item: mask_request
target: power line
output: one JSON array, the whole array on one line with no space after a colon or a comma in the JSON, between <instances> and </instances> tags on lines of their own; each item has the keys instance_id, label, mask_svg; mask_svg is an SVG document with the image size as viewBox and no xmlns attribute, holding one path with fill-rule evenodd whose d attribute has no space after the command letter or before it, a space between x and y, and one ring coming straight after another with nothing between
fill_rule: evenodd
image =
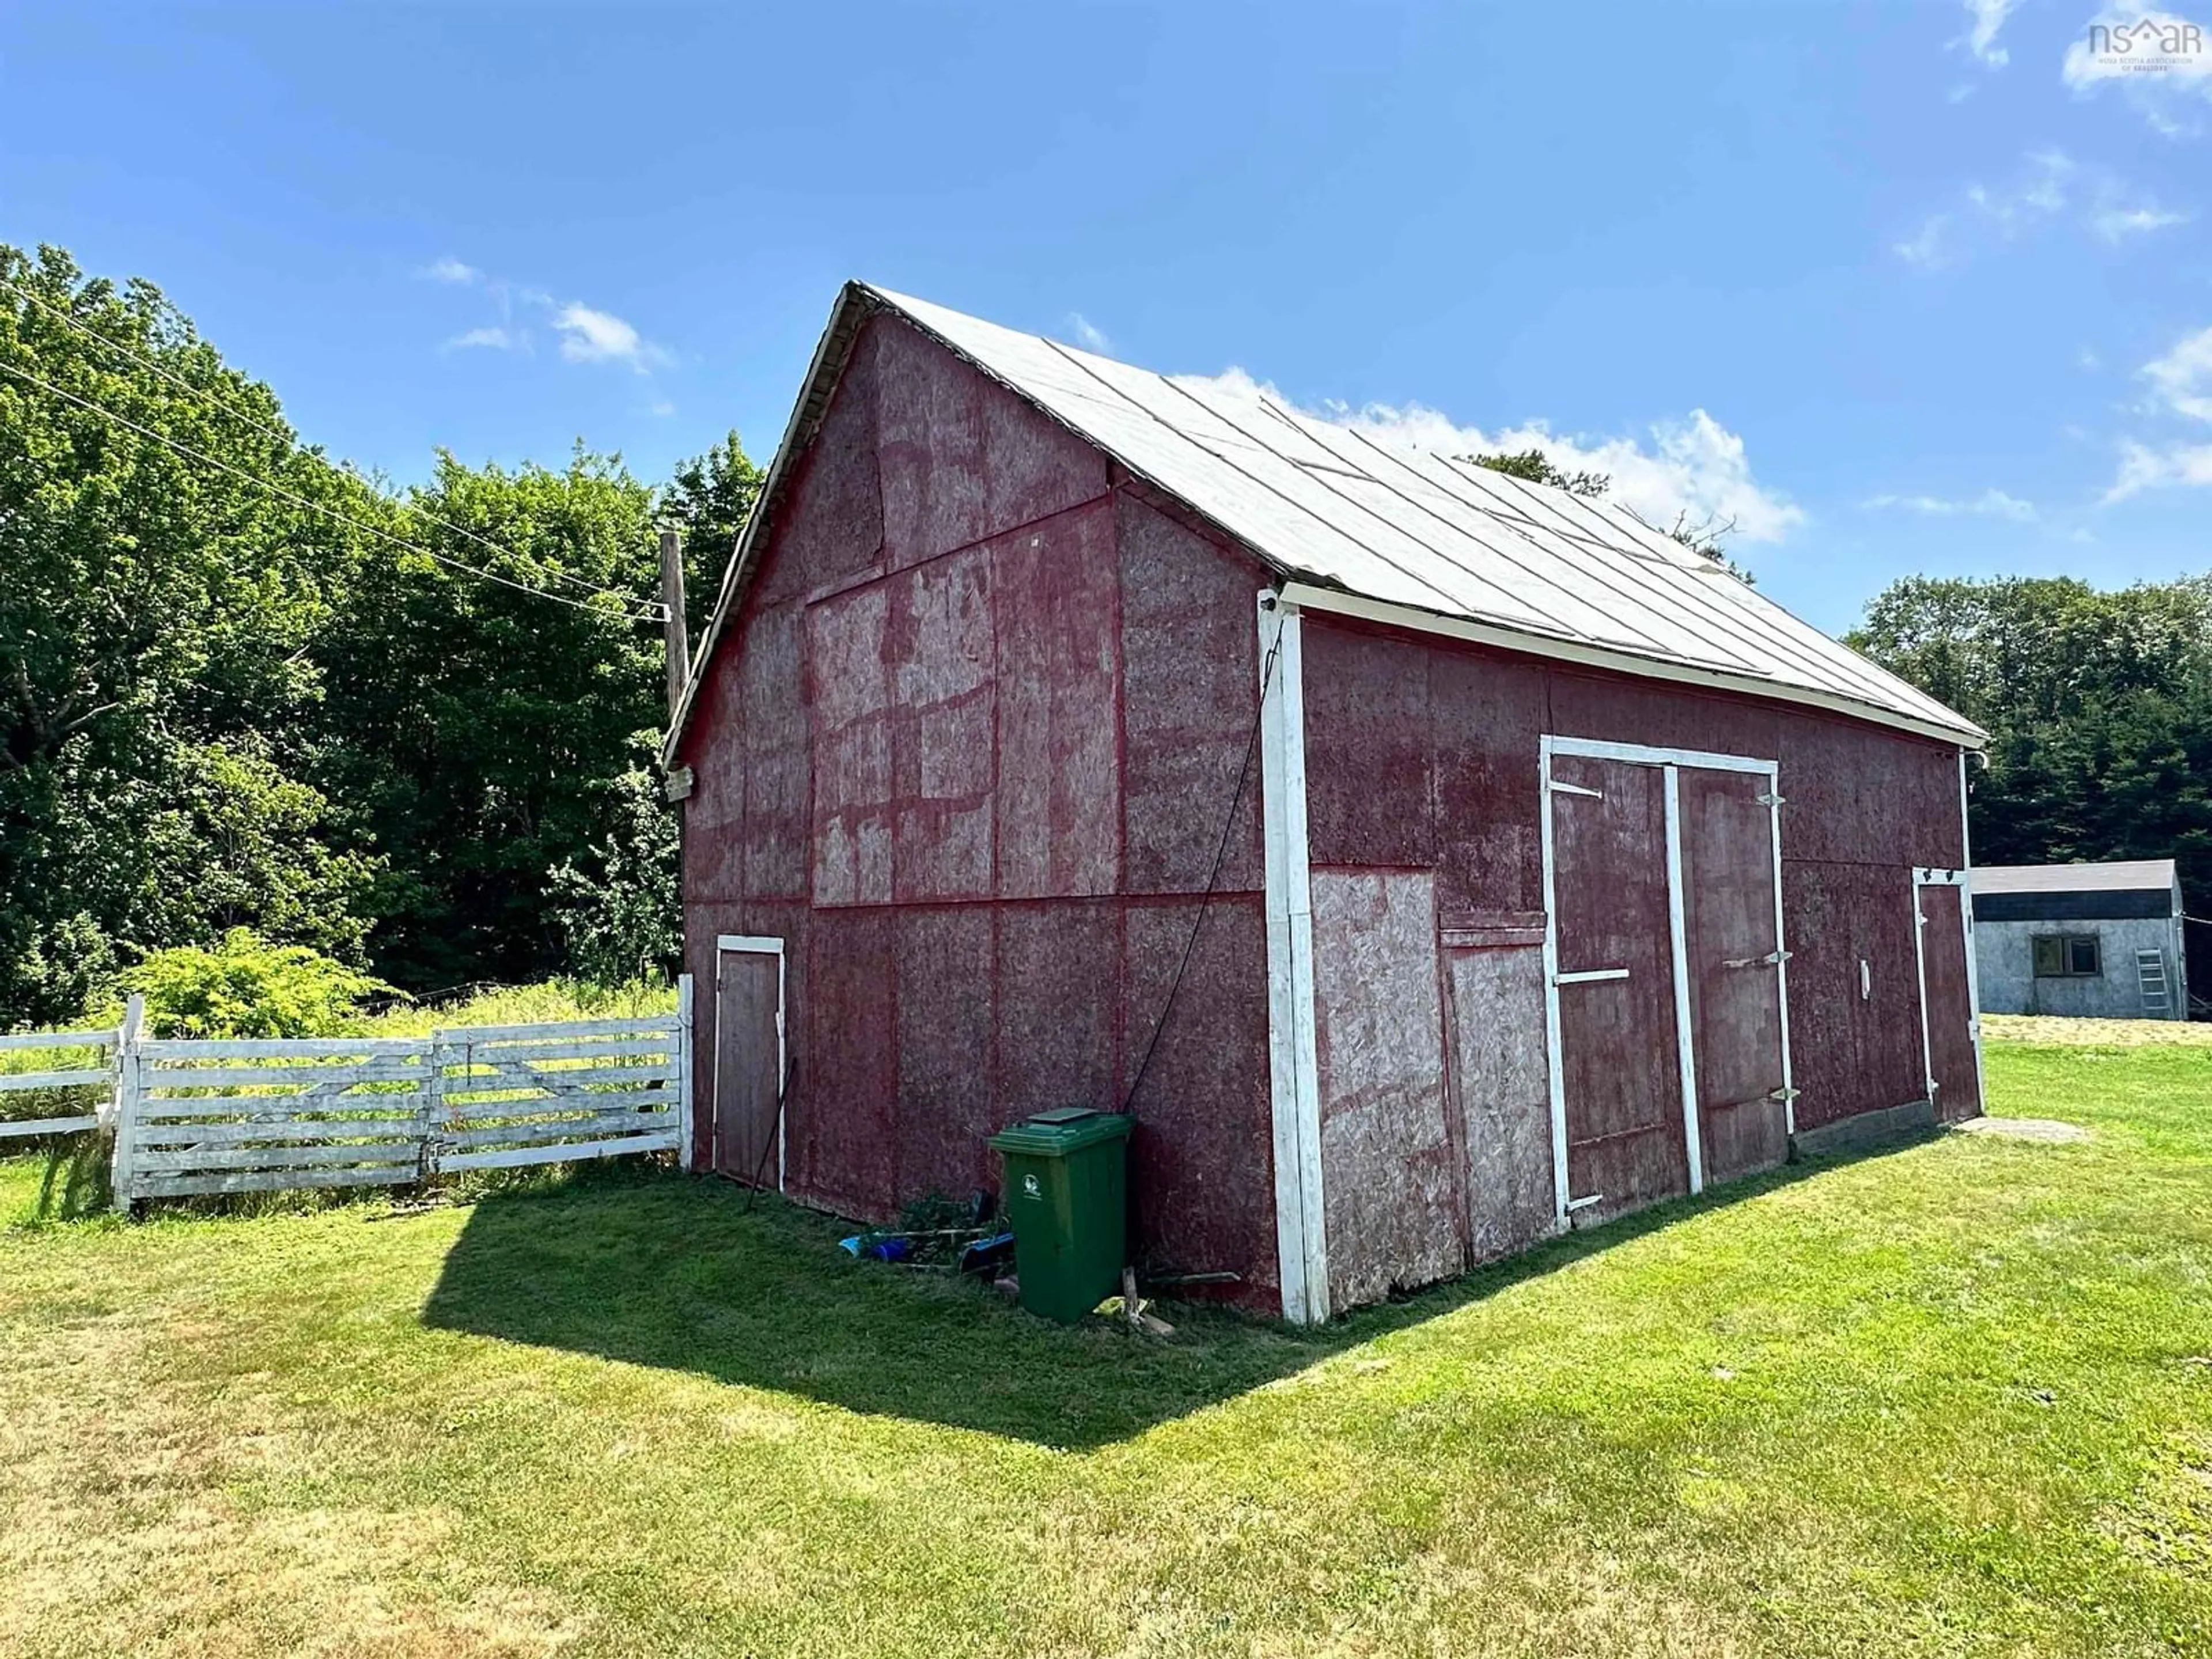
<instances>
[{"instance_id":1,"label":"power line","mask_svg":"<svg viewBox=\"0 0 2212 1659\"><path fill-rule=\"evenodd\" d=\"M550 592L461 562L311 499L131 421L93 401L76 395L14 365L0 362L0 373L9 374L190 459L214 467L299 506L325 515L402 549L418 553L447 568L556 603L589 611L603 612L603 608L584 600ZM632 622L655 621L660 613L657 604L644 611L629 610L629 597L605 589L600 594L624 601L624 616Z\"/></svg>"},{"instance_id":2,"label":"power line","mask_svg":"<svg viewBox=\"0 0 2212 1659\"><path fill-rule=\"evenodd\" d=\"M97 330L9 278L0 276L0 287L4 287L76 331L120 353L208 406L251 426L290 447L299 441L297 434L288 432L216 397L205 388L196 386L152 359ZM468 528L431 514L415 502L393 497L384 498L432 524L508 558L520 557L512 550ZM556 569L552 577L590 594L605 592L586 580ZM368 483L350 464L341 464L345 471Z\"/></svg>"}]
</instances>

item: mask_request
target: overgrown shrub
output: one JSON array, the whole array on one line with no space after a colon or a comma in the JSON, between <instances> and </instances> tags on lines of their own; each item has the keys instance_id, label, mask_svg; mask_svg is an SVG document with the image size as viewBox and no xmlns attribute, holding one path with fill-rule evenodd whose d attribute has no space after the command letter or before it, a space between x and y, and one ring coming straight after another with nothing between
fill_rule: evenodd
<instances>
[{"instance_id":1,"label":"overgrown shrub","mask_svg":"<svg viewBox=\"0 0 2212 1659\"><path fill-rule=\"evenodd\" d=\"M304 945L271 945L249 927L230 929L215 949L185 946L155 951L121 976L124 986L145 996L148 1028L155 1036L280 1038L338 1034L357 1021L360 1003L373 996L396 994L393 987Z\"/></svg>"}]
</instances>

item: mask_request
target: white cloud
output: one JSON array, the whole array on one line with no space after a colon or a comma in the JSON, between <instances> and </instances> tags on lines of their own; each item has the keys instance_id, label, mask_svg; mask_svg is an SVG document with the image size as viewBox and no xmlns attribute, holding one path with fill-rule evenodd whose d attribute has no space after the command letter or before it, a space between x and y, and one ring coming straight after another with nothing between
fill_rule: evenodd
<instances>
[{"instance_id":1,"label":"white cloud","mask_svg":"<svg viewBox=\"0 0 2212 1659\"><path fill-rule=\"evenodd\" d=\"M2194 487L2212 486L2212 444L2174 445L2158 449L2131 440L2122 442L2120 465L2114 482L2101 499L2106 505L2122 501L2146 489L2176 486Z\"/></svg>"},{"instance_id":2,"label":"white cloud","mask_svg":"<svg viewBox=\"0 0 2212 1659\"><path fill-rule=\"evenodd\" d=\"M484 349L503 350L524 349L527 337L504 327L488 326L471 329L444 342L446 349Z\"/></svg>"},{"instance_id":3,"label":"white cloud","mask_svg":"<svg viewBox=\"0 0 2212 1659\"><path fill-rule=\"evenodd\" d=\"M1914 237L1893 244L1893 252L1906 263L1926 270L1954 263L1976 228L2009 242L2061 223L2075 225L2112 244L2186 222L2188 215L2161 207L2109 168L2078 161L2060 149L2046 149L2027 153L2013 180L1996 188L1976 183L1966 188L1962 210L1931 214ZM1966 219L1963 234L1956 220Z\"/></svg>"},{"instance_id":4,"label":"white cloud","mask_svg":"<svg viewBox=\"0 0 2212 1659\"><path fill-rule=\"evenodd\" d=\"M1540 419L1491 429L1456 422L1445 414L1422 405L1371 404L1356 410L1340 404L1303 414L1355 429L1376 439L1450 456L1520 452L1538 447L1563 471L1601 471L1612 478L1608 496L1663 530L1682 519L1692 524L1734 525L1732 538L1750 542L1777 543L1806 521L1806 514L1783 494L1760 484L1753 474L1741 439L1698 408L1680 421L1657 422L1650 428L1650 446L1638 437L1561 434ZM1256 382L1242 368L1231 368L1219 375L1174 377L1196 391L1251 398L1264 397L1286 408L1294 407L1273 386Z\"/></svg>"},{"instance_id":5,"label":"white cloud","mask_svg":"<svg viewBox=\"0 0 2212 1659\"><path fill-rule=\"evenodd\" d=\"M2020 0L1965 0L1965 8L1972 19L1968 33L1954 44L1962 45L1984 65L1991 69L2002 68L2008 61L2008 52L1996 43L1998 36L2009 13L2015 9Z\"/></svg>"},{"instance_id":6,"label":"white cloud","mask_svg":"<svg viewBox=\"0 0 2212 1659\"><path fill-rule=\"evenodd\" d=\"M2129 208L2113 206L2101 209L2092 217L2092 228L2103 240L2117 243L2131 235L2185 223L2188 214L2145 205Z\"/></svg>"},{"instance_id":7,"label":"white cloud","mask_svg":"<svg viewBox=\"0 0 2212 1659\"><path fill-rule=\"evenodd\" d=\"M2142 377L2150 382L2161 404L2173 413L2202 421L2212 421L2212 325L2183 337L2165 355L2143 365Z\"/></svg>"},{"instance_id":8,"label":"white cloud","mask_svg":"<svg viewBox=\"0 0 2212 1659\"><path fill-rule=\"evenodd\" d=\"M418 277L451 286L477 289L490 300L497 321L468 329L443 341L442 349L482 349L527 352L532 349L532 334L518 319L542 313L558 337L562 359L574 363L623 362L642 375L672 361L666 349L644 338L632 324L612 313L573 301L561 303L544 288L490 274L448 254L416 269Z\"/></svg>"},{"instance_id":9,"label":"white cloud","mask_svg":"<svg viewBox=\"0 0 2212 1659\"><path fill-rule=\"evenodd\" d=\"M2151 386L2154 412L2186 420L2212 422L2212 325L2184 336L2166 353L2144 364L2138 375ZM2176 486L2212 486L2212 444L2184 441L2154 444L2130 438L2122 441L2118 474L2103 498L2106 503L2122 501L2147 489Z\"/></svg>"},{"instance_id":10,"label":"white cloud","mask_svg":"<svg viewBox=\"0 0 2212 1659\"><path fill-rule=\"evenodd\" d=\"M1914 236L1893 244L1893 252L1908 264L1924 269L1933 269L1947 262L1948 256L1946 234L1950 216L1945 213L1929 216Z\"/></svg>"},{"instance_id":11,"label":"white cloud","mask_svg":"<svg viewBox=\"0 0 2212 1659\"><path fill-rule=\"evenodd\" d=\"M2187 115L2196 100L2212 100L2212 38L2203 25L2175 13L2155 9L2140 0L2116 0L2092 17L2082 35L2069 46L2062 64L2062 81L2079 96L2087 96L2112 85L2157 130L2172 137L2197 131L2197 123Z\"/></svg>"},{"instance_id":12,"label":"white cloud","mask_svg":"<svg viewBox=\"0 0 2212 1659\"><path fill-rule=\"evenodd\" d=\"M648 404L646 413L655 417L672 417L677 411L673 402L662 398Z\"/></svg>"},{"instance_id":13,"label":"white cloud","mask_svg":"<svg viewBox=\"0 0 2212 1659\"><path fill-rule=\"evenodd\" d=\"M556 310L551 323L561 337L560 348L562 359L574 362L621 362L641 374L667 360L664 350L642 338L635 328L623 319L572 301Z\"/></svg>"},{"instance_id":14,"label":"white cloud","mask_svg":"<svg viewBox=\"0 0 2212 1659\"><path fill-rule=\"evenodd\" d=\"M1978 516L1996 518L2024 523L2036 520L2039 512L2033 503L1990 487L1978 496L1967 498L1946 498L1926 495L1880 495L1862 503L1869 509L1897 509L1929 516Z\"/></svg>"},{"instance_id":15,"label":"white cloud","mask_svg":"<svg viewBox=\"0 0 2212 1659\"><path fill-rule=\"evenodd\" d=\"M1110 352L1111 345L1109 337L1079 312L1072 311L1066 314L1065 324L1075 343L1085 350L1102 355Z\"/></svg>"},{"instance_id":16,"label":"white cloud","mask_svg":"<svg viewBox=\"0 0 2212 1659\"><path fill-rule=\"evenodd\" d=\"M2008 188L1991 191L1978 184L1969 187L1966 194L1969 203L2007 236L2017 234L2063 212L2069 204L2080 167L2062 151L2049 149L2029 153L2021 176Z\"/></svg>"}]
</instances>

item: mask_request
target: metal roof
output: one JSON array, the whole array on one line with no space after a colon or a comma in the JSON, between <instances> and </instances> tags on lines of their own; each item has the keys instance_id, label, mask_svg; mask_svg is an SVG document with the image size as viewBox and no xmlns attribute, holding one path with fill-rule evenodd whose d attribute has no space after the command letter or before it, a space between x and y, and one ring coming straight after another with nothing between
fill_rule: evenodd
<instances>
[{"instance_id":1,"label":"metal roof","mask_svg":"<svg viewBox=\"0 0 2212 1659\"><path fill-rule=\"evenodd\" d=\"M2171 890L2177 878L2175 860L2156 860L2020 866L1984 866L1971 870L1972 891L1975 894L2096 892L2129 890Z\"/></svg>"},{"instance_id":2,"label":"metal roof","mask_svg":"<svg viewBox=\"0 0 2212 1659\"><path fill-rule=\"evenodd\" d=\"M1462 460L1306 416L1261 391L1168 377L862 283L842 290L793 420L743 536L693 668L695 683L757 558L782 474L812 434L859 325L877 310L895 313L1246 545L1287 582L1346 597L1365 615L1627 672L1778 697L1977 747L1987 736L1972 722L1833 640L1618 505L1512 478ZM669 738L671 758L691 702L688 689Z\"/></svg>"}]
</instances>

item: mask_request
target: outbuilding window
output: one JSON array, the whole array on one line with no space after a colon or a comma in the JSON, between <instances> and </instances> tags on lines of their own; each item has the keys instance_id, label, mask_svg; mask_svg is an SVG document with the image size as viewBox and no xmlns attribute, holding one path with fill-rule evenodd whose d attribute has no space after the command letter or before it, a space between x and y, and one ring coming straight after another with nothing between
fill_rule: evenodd
<instances>
[{"instance_id":1,"label":"outbuilding window","mask_svg":"<svg viewBox=\"0 0 2212 1659\"><path fill-rule=\"evenodd\" d=\"M2101 976L2100 940L2096 934L2040 934L2033 939L2034 975L2039 978Z\"/></svg>"}]
</instances>

